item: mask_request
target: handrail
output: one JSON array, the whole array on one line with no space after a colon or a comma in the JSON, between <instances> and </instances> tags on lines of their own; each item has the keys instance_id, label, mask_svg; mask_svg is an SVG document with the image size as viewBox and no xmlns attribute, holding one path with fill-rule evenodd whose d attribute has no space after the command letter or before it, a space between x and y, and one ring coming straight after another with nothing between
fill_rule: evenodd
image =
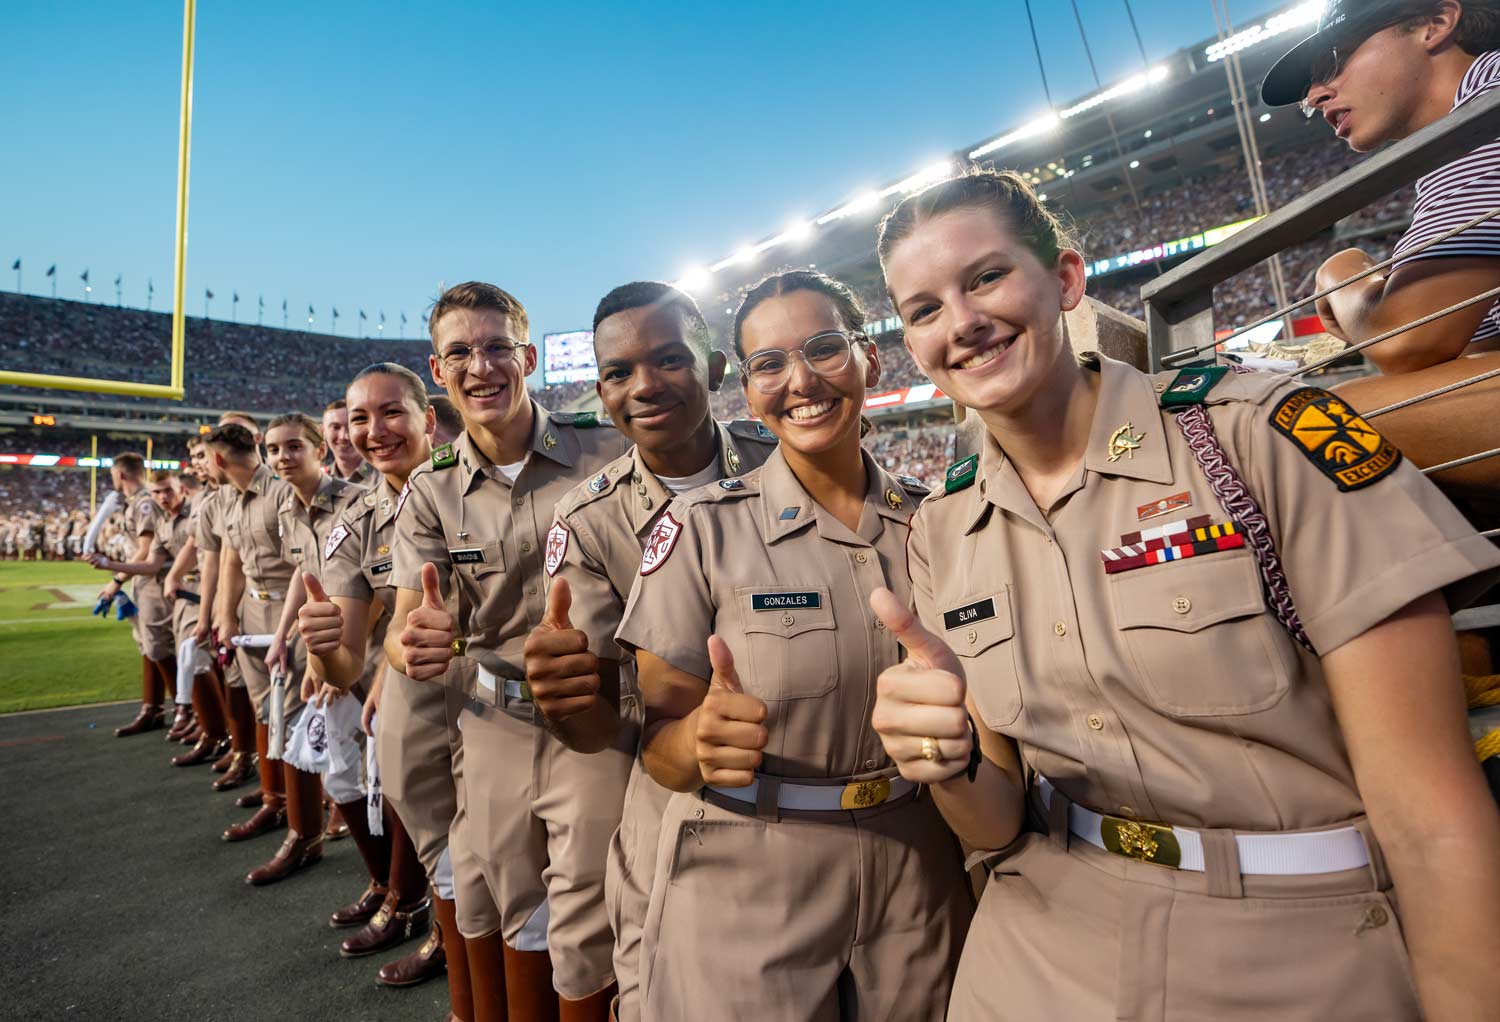
<instances>
[{"instance_id":1,"label":"handrail","mask_svg":"<svg viewBox=\"0 0 1500 1022\"><path fill-rule=\"evenodd\" d=\"M1166 353L1213 340L1211 301L1213 287L1345 218L1398 188L1500 136L1500 90L1493 90L1276 210L1226 240L1162 274L1142 287L1148 330L1148 348L1153 368L1159 368Z\"/></svg>"}]
</instances>

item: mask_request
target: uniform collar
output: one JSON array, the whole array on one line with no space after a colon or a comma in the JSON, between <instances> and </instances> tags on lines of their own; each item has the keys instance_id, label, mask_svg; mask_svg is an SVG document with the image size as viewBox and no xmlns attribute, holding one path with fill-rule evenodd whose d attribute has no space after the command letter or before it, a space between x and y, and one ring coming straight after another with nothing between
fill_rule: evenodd
<instances>
[{"instance_id":1,"label":"uniform collar","mask_svg":"<svg viewBox=\"0 0 1500 1022\"><path fill-rule=\"evenodd\" d=\"M246 494L261 494L265 492L271 482L276 478L262 461L257 467L246 489Z\"/></svg>"},{"instance_id":2,"label":"uniform collar","mask_svg":"<svg viewBox=\"0 0 1500 1022\"><path fill-rule=\"evenodd\" d=\"M718 436L718 456L722 479L738 476L745 471L745 453L741 448L734 435L723 422L715 422Z\"/></svg>"},{"instance_id":3,"label":"uniform collar","mask_svg":"<svg viewBox=\"0 0 1500 1022\"><path fill-rule=\"evenodd\" d=\"M761 497L762 528L766 543L770 544L805 528L815 521L820 521L820 532L827 538L839 539L849 531L830 517L827 522L838 527L823 533L822 519L827 515L813 500L785 460L779 445L760 469L759 486ZM868 484L865 502L877 517L891 520L906 526L915 508L914 499L862 449ZM860 539L871 543L880 534L877 530L872 536L861 535ZM887 497L888 492L896 495L895 508ZM870 515L863 515L861 521L875 521Z\"/></svg>"},{"instance_id":4,"label":"uniform collar","mask_svg":"<svg viewBox=\"0 0 1500 1022\"><path fill-rule=\"evenodd\" d=\"M1151 378L1124 363L1087 351L1084 356L1085 365L1097 365L1102 380L1083 467L1092 472L1165 484L1173 481L1169 450L1164 436L1163 419ZM1122 451L1121 444L1138 443L1133 450ZM1108 460L1111 452L1120 454L1115 461Z\"/></svg>"},{"instance_id":5,"label":"uniform collar","mask_svg":"<svg viewBox=\"0 0 1500 1022\"><path fill-rule=\"evenodd\" d=\"M626 503L632 528L637 535L642 535L654 524L660 513L673 498L673 494L644 463L638 445L634 445L630 450L628 460L622 460L620 470L608 473L617 479L616 486L627 488Z\"/></svg>"},{"instance_id":6,"label":"uniform collar","mask_svg":"<svg viewBox=\"0 0 1500 1022\"><path fill-rule=\"evenodd\" d=\"M395 517L395 506L399 500L399 494L382 475L376 489L364 499L369 500L373 499L376 529L383 528Z\"/></svg>"},{"instance_id":7,"label":"uniform collar","mask_svg":"<svg viewBox=\"0 0 1500 1022\"><path fill-rule=\"evenodd\" d=\"M336 503L336 498L343 488L345 484L331 475L324 473L308 507L327 512L333 511Z\"/></svg>"},{"instance_id":8,"label":"uniform collar","mask_svg":"<svg viewBox=\"0 0 1500 1022\"><path fill-rule=\"evenodd\" d=\"M526 461L530 462L532 454L538 454L566 467L573 467L579 455L580 445L572 428L564 429L555 424L549 412L533 399L529 399L533 413L533 425ZM468 492L476 475L481 475L491 461L479 451L467 430L453 443L463 474L463 492Z\"/></svg>"}]
</instances>

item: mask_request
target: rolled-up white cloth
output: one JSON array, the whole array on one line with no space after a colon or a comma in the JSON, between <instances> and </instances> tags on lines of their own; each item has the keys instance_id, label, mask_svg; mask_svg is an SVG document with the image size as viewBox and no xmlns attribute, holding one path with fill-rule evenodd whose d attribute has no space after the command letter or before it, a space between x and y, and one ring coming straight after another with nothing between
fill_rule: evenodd
<instances>
[{"instance_id":1,"label":"rolled-up white cloth","mask_svg":"<svg viewBox=\"0 0 1500 1022\"><path fill-rule=\"evenodd\" d=\"M326 721L328 753L326 768L323 775L325 791L336 803L343 804L360 800L366 795L360 779L365 760L359 747L361 705L355 696L347 694L337 698L330 698L322 711Z\"/></svg>"},{"instance_id":2,"label":"rolled-up white cloth","mask_svg":"<svg viewBox=\"0 0 1500 1022\"><path fill-rule=\"evenodd\" d=\"M94 552L98 536L108 518L124 504L123 496L117 491L111 490L101 502L85 534L82 546L82 553L85 558Z\"/></svg>"},{"instance_id":3,"label":"rolled-up white cloth","mask_svg":"<svg viewBox=\"0 0 1500 1022\"><path fill-rule=\"evenodd\" d=\"M283 758L286 738L285 715L285 691L286 681L285 672L278 666L273 666L270 671L271 688L266 698L268 702L268 759L279 760Z\"/></svg>"},{"instance_id":4,"label":"rolled-up white cloth","mask_svg":"<svg viewBox=\"0 0 1500 1022\"><path fill-rule=\"evenodd\" d=\"M199 672L196 668L198 648L196 642L191 636L179 643L177 655L176 704L181 705L191 705L192 694L195 677Z\"/></svg>"},{"instance_id":5,"label":"rolled-up white cloth","mask_svg":"<svg viewBox=\"0 0 1500 1022\"><path fill-rule=\"evenodd\" d=\"M381 786L376 753L376 742L370 739L365 746L367 827L372 835L379 836L384 835L383 822L383 792ZM377 726L378 713L371 717L371 731L375 730Z\"/></svg>"},{"instance_id":6,"label":"rolled-up white cloth","mask_svg":"<svg viewBox=\"0 0 1500 1022\"><path fill-rule=\"evenodd\" d=\"M274 640L274 635L270 633L259 633L261 634L237 635L231 639L231 644L237 648L268 648Z\"/></svg>"}]
</instances>

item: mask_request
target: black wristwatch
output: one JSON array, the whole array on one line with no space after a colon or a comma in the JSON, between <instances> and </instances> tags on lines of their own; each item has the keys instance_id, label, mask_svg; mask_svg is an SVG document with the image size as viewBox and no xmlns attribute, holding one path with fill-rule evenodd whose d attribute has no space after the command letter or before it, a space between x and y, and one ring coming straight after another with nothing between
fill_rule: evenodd
<instances>
[{"instance_id":1,"label":"black wristwatch","mask_svg":"<svg viewBox=\"0 0 1500 1022\"><path fill-rule=\"evenodd\" d=\"M976 780L983 756L980 746L978 728L971 714L968 719L971 736L971 748L966 774L968 780L971 784Z\"/></svg>"},{"instance_id":2,"label":"black wristwatch","mask_svg":"<svg viewBox=\"0 0 1500 1022\"><path fill-rule=\"evenodd\" d=\"M122 572L113 575L112 578L113 582L119 585L123 586L129 578Z\"/></svg>"}]
</instances>

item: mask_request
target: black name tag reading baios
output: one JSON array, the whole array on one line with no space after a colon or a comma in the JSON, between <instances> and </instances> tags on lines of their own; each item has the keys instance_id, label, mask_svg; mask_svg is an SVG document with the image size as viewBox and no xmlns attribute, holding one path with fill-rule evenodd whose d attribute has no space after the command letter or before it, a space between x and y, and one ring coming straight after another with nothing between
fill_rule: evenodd
<instances>
[{"instance_id":1,"label":"black name tag reading baios","mask_svg":"<svg viewBox=\"0 0 1500 1022\"><path fill-rule=\"evenodd\" d=\"M466 549L450 550L450 561L454 564L474 564L485 563L486 559L483 550L478 548L468 548Z\"/></svg>"},{"instance_id":2,"label":"black name tag reading baios","mask_svg":"<svg viewBox=\"0 0 1500 1022\"><path fill-rule=\"evenodd\" d=\"M795 593L756 593L751 596L753 611L769 611L789 609L818 609L821 605L821 594L817 592L799 592Z\"/></svg>"},{"instance_id":3,"label":"black name tag reading baios","mask_svg":"<svg viewBox=\"0 0 1500 1022\"><path fill-rule=\"evenodd\" d=\"M943 617L945 629L952 630L975 622L996 617L996 611L993 598L988 598L984 600L944 612Z\"/></svg>"}]
</instances>

